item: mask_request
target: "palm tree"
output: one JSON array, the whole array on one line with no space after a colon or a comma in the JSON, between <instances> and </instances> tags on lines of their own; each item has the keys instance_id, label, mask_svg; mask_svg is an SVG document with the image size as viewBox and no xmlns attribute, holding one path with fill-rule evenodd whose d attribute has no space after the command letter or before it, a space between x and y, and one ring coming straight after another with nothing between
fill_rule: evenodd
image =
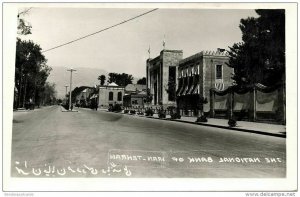
<instances>
[{"instance_id":1,"label":"palm tree","mask_svg":"<svg viewBox=\"0 0 300 197\"><path fill-rule=\"evenodd\" d=\"M104 85L106 78L106 76L104 75L100 75L98 78L99 82L100 80L100 85Z\"/></svg>"}]
</instances>

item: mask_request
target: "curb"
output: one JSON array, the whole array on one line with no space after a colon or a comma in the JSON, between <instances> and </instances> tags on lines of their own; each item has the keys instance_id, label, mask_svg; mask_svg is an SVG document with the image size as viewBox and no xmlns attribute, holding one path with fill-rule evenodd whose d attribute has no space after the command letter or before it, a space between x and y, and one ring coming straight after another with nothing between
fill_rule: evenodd
<instances>
[{"instance_id":1,"label":"curb","mask_svg":"<svg viewBox=\"0 0 300 197\"><path fill-rule=\"evenodd\" d=\"M64 109L65 108L61 107L61 112L79 112L76 110L72 110L72 111Z\"/></svg>"},{"instance_id":2,"label":"curb","mask_svg":"<svg viewBox=\"0 0 300 197\"><path fill-rule=\"evenodd\" d=\"M270 133L262 131L246 129L241 128L233 127L218 125L211 124L205 123L193 122L177 119L172 120L167 118L161 119L156 117L150 116L135 115L141 117L154 119L161 120L170 121L186 123L191 124L205 126L219 128L230 130L240 131L245 132L259 134L271 136L277 137L286 138L286 135L284 134ZM125 113L121 113L121 114L125 114L126 115ZM126 114L129 115L131 114Z\"/></svg>"},{"instance_id":3,"label":"curb","mask_svg":"<svg viewBox=\"0 0 300 197\"><path fill-rule=\"evenodd\" d=\"M286 135L282 134L270 133L262 131L246 129L233 127L218 125L216 125L204 123L191 122L182 120L170 120L173 121L182 122L187 123L199 125L203 126L207 126L212 127L225 129L239 131L251 133L266 135L271 136L277 137L286 138Z\"/></svg>"}]
</instances>

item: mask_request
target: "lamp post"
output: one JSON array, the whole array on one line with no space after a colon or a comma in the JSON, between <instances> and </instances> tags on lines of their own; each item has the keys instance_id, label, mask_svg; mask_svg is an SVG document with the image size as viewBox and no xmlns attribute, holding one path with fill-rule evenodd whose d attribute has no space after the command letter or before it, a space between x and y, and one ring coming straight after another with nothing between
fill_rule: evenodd
<instances>
[{"instance_id":1,"label":"lamp post","mask_svg":"<svg viewBox=\"0 0 300 197\"><path fill-rule=\"evenodd\" d=\"M70 68L72 69L70 69L66 71L70 71L70 88L69 93L70 91L69 96L69 111L71 109L72 111L71 107L72 105L71 102L72 104L71 96L72 98L71 92L72 94L72 72L76 71L77 70Z\"/></svg>"},{"instance_id":2,"label":"lamp post","mask_svg":"<svg viewBox=\"0 0 300 197\"><path fill-rule=\"evenodd\" d=\"M69 86L67 85L65 85L66 91L65 95L67 99L67 90Z\"/></svg>"}]
</instances>

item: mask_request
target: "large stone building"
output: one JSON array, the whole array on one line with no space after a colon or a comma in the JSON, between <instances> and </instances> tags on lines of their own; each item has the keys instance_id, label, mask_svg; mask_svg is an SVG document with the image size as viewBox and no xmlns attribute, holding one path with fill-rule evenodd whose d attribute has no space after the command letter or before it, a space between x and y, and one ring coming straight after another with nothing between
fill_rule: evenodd
<instances>
[{"instance_id":1,"label":"large stone building","mask_svg":"<svg viewBox=\"0 0 300 197\"><path fill-rule=\"evenodd\" d=\"M214 88L219 90L223 90L232 85L232 78L233 69L226 65L229 59L225 51L219 48L217 51L203 51L191 56L184 59L179 62L178 71L178 78L177 82L178 84L176 93L178 106L182 111L183 114L188 115L197 115L200 109L205 112L209 112L210 108L210 89ZM202 106L203 101L207 101L207 103Z\"/></svg>"},{"instance_id":2,"label":"large stone building","mask_svg":"<svg viewBox=\"0 0 300 197\"><path fill-rule=\"evenodd\" d=\"M181 50L162 50L159 56L153 59L147 59L147 88L149 88L152 95L153 96L152 105L161 105L165 106L172 105L176 105L180 108L183 115L197 115L199 111L203 109L205 112L209 112L210 108L210 89L215 88L219 90L223 90L232 84L232 78L233 69L227 66L228 58L226 53L223 49L219 49L216 51L203 51L182 60L183 54ZM201 105L203 100L207 101L207 104ZM174 85L173 92L172 89L172 81Z\"/></svg>"},{"instance_id":3,"label":"large stone building","mask_svg":"<svg viewBox=\"0 0 300 197\"><path fill-rule=\"evenodd\" d=\"M182 50L163 50L159 53L161 54L153 59L148 58L146 67L147 81L147 88L149 88L151 93L153 96L152 105L161 105L166 106L175 104L175 98L169 95L167 89L169 88L168 85L171 80L176 81L177 75L177 69L179 62L182 58L183 54Z\"/></svg>"},{"instance_id":4,"label":"large stone building","mask_svg":"<svg viewBox=\"0 0 300 197\"><path fill-rule=\"evenodd\" d=\"M99 86L98 87L99 91L98 102L98 106L101 107L106 108L115 104L123 104L124 88L123 86L118 86L118 85L114 83L110 83L110 84Z\"/></svg>"}]
</instances>

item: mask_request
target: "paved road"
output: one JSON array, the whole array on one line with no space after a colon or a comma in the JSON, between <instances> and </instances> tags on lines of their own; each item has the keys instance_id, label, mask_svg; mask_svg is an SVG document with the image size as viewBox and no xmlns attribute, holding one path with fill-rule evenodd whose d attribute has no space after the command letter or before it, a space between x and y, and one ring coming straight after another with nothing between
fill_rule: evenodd
<instances>
[{"instance_id":1,"label":"paved road","mask_svg":"<svg viewBox=\"0 0 300 197\"><path fill-rule=\"evenodd\" d=\"M93 111L89 109L80 109L76 112L62 112L60 106L52 106L28 112L14 112L12 143L12 161L11 170L12 176L45 177L43 176L58 177L209 177L213 178L234 177L285 177L285 139L281 138L201 126L134 116L101 111Z\"/></svg>"}]
</instances>

